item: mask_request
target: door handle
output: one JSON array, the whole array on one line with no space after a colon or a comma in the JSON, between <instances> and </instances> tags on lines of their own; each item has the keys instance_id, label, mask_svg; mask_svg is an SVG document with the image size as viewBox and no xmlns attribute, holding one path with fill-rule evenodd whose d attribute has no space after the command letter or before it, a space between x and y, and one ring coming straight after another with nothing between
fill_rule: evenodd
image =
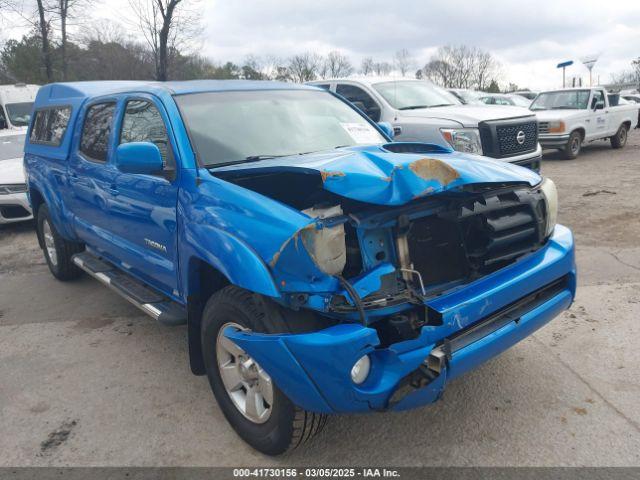
<instances>
[{"instance_id":1,"label":"door handle","mask_svg":"<svg viewBox=\"0 0 640 480\"><path fill-rule=\"evenodd\" d=\"M72 172L70 175L71 178L74 179L78 179L78 174L76 172Z\"/></svg>"},{"instance_id":2,"label":"door handle","mask_svg":"<svg viewBox=\"0 0 640 480\"><path fill-rule=\"evenodd\" d=\"M402 127L400 126L394 126L393 128L394 136L400 135L402 132Z\"/></svg>"},{"instance_id":3,"label":"door handle","mask_svg":"<svg viewBox=\"0 0 640 480\"><path fill-rule=\"evenodd\" d=\"M118 190L116 185L111 185L109 188L109 192L114 196L120 195L119 194L119 190Z\"/></svg>"}]
</instances>

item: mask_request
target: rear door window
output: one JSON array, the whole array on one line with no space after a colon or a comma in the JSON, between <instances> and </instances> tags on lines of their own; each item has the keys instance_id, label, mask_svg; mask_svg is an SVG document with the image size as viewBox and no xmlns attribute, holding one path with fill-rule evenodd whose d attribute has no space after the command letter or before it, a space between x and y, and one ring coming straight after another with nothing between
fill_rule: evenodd
<instances>
[{"instance_id":1,"label":"rear door window","mask_svg":"<svg viewBox=\"0 0 640 480\"><path fill-rule=\"evenodd\" d=\"M152 102L145 100L132 100L127 102L121 129L120 140L120 144L135 142L150 142L155 144L160 151L165 169L173 169L175 165L165 125L161 115L158 109Z\"/></svg>"},{"instance_id":2,"label":"rear door window","mask_svg":"<svg viewBox=\"0 0 640 480\"><path fill-rule=\"evenodd\" d=\"M360 88L349 84L338 84L336 88L336 93L346 98L350 102L360 109L375 122L379 121L381 112L379 105L377 103L367 92Z\"/></svg>"},{"instance_id":3,"label":"rear door window","mask_svg":"<svg viewBox=\"0 0 640 480\"><path fill-rule=\"evenodd\" d=\"M30 143L35 144L42 144L54 146L59 146L61 143L67 128L71 113L70 107L55 107L51 108L41 109L36 111L29 139Z\"/></svg>"},{"instance_id":4,"label":"rear door window","mask_svg":"<svg viewBox=\"0 0 640 480\"><path fill-rule=\"evenodd\" d=\"M114 115L116 105L115 102L106 102L92 105L87 111L83 127L80 145L80 150L84 156L91 160L101 162L106 162L108 157L108 150Z\"/></svg>"}]
</instances>

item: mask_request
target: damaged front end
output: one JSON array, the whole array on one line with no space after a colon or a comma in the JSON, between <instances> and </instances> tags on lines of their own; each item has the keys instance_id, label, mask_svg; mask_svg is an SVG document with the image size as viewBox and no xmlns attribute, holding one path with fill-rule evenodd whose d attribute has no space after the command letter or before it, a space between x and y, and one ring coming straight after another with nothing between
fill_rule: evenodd
<instances>
[{"instance_id":1,"label":"damaged front end","mask_svg":"<svg viewBox=\"0 0 640 480\"><path fill-rule=\"evenodd\" d=\"M266 335L229 330L225 332L263 366L292 400L307 409L318 411L360 411L390 408L403 409L437 400L447 380L508 347L549 320L572 301L575 284L571 233L559 226L551 237L555 215L551 190L535 173L489 160L476 160L429 145L396 143L378 147L359 147L297 158L275 159L235 168L215 169L213 175L299 210L309 219L265 259L282 296L277 300L286 310L311 312L326 321L327 329L291 335ZM367 370L363 379L354 377L355 368ZM537 310L525 328L526 316ZM497 331L505 335L486 340ZM483 349L477 350L483 341L490 341Z\"/></svg>"}]
</instances>

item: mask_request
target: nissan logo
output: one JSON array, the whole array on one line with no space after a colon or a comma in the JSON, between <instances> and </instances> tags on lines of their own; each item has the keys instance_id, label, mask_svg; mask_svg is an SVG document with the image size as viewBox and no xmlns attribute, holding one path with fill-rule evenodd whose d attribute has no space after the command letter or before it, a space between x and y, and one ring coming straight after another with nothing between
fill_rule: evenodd
<instances>
[{"instance_id":1,"label":"nissan logo","mask_svg":"<svg viewBox=\"0 0 640 480\"><path fill-rule=\"evenodd\" d=\"M519 130L516 136L516 140L518 144L522 145L525 142L526 136L524 132L525 131Z\"/></svg>"}]
</instances>

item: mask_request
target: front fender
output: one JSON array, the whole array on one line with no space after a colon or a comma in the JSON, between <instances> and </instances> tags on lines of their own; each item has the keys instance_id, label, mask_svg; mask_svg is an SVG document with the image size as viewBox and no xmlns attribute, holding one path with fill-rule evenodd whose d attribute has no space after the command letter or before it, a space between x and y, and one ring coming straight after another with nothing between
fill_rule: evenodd
<instances>
[{"instance_id":1,"label":"front fender","mask_svg":"<svg viewBox=\"0 0 640 480\"><path fill-rule=\"evenodd\" d=\"M280 298L280 293L267 266L255 251L248 245L230 233L209 225L195 224L190 224L185 232L185 240L188 245L184 258L190 259L196 257L205 261L224 275L232 284L245 289L271 297Z\"/></svg>"}]
</instances>

